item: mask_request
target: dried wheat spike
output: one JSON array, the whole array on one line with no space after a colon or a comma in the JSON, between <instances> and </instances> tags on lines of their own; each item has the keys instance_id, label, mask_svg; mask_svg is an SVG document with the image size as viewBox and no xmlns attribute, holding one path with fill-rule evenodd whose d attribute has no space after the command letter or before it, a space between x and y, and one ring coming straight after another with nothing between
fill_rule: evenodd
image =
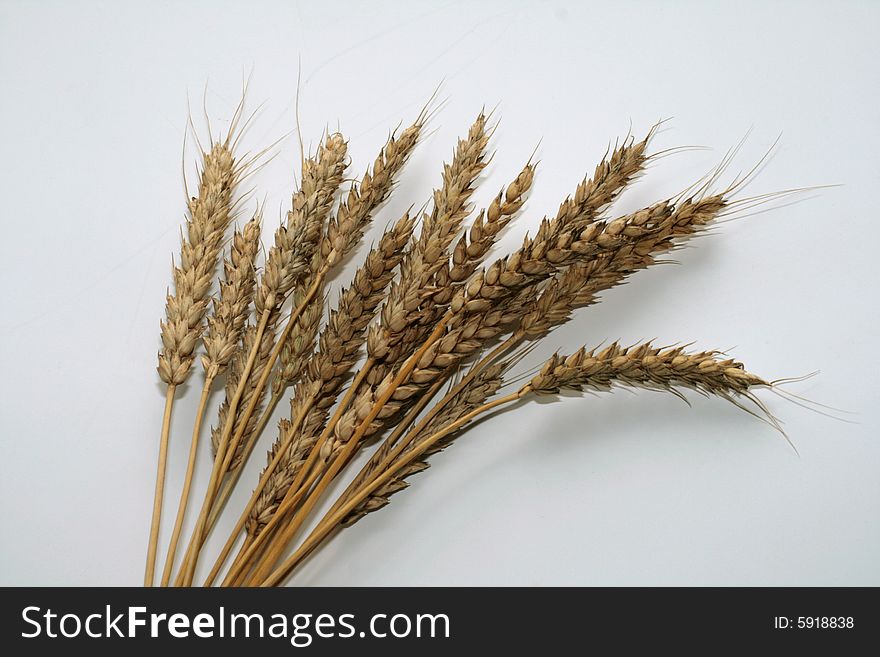
<instances>
[{"instance_id":1,"label":"dried wheat spike","mask_svg":"<svg viewBox=\"0 0 880 657\"><path fill-rule=\"evenodd\" d=\"M521 209L534 180L535 165L527 163L515 179L495 197L485 212L481 212L468 231L470 235L462 235L453 249L452 260L448 274L450 282L460 284L471 276L494 244L500 233Z\"/></svg>"},{"instance_id":2,"label":"dried wheat spike","mask_svg":"<svg viewBox=\"0 0 880 657\"><path fill-rule=\"evenodd\" d=\"M325 223L346 168L347 145L341 134L335 133L327 136L325 142L319 146L317 155L304 161L300 189L293 195L292 206L285 221L276 231L274 244L269 251L255 301L257 313L262 313L267 309L277 313L289 292L311 272L312 261L320 243Z\"/></svg>"},{"instance_id":3,"label":"dried wheat spike","mask_svg":"<svg viewBox=\"0 0 880 657\"><path fill-rule=\"evenodd\" d=\"M585 225L598 218L629 184L644 171L645 166L651 157L647 155L647 147L658 126L655 125L641 141L637 142L632 138L626 139L598 164L592 177L583 179L573 195L561 204L555 219L559 231L582 229Z\"/></svg>"},{"instance_id":4,"label":"dried wheat spike","mask_svg":"<svg viewBox=\"0 0 880 657\"><path fill-rule=\"evenodd\" d=\"M213 301L213 314L207 317L207 329L204 340L206 354L202 356L202 365L209 376L216 376L227 366L237 349L243 328L250 314L256 281L256 270L255 261L260 248L261 224L261 216L258 211L243 229L235 231L228 258L224 261L224 280L220 284L220 294Z\"/></svg>"},{"instance_id":5,"label":"dried wheat spike","mask_svg":"<svg viewBox=\"0 0 880 657\"><path fill-rule=\"evenodd\" d=\"M210 290L225 232L232 218L232 196L237 177L233 154L225 142L214 144L210 152L204 155L198 195L188 201L187 235L182 244L180 264L173 271L175 292L166 296L166 319L161 324L161 337L163 348L159 353L158 372L162 381L170 385L180 385L187 379L194 358L193 354L203 334Z\"/></svg>"},{"instance_id":6,"label":"dried wheat spike","mask_svg":"<svg viewBox=\"0 0 880 657\"><path fill-rule=\"evenodd\" d=\"M283 346L279 356L279 367L275 374L272 384L273 394L280 395L289 386L298 380L312 352L324 310L324 298L320 294L315 296L306 304ZM293 293L293 307L297 308L303 303L306 291L300 288Z\"/></svg>"},{"instance_id":7,"label":"dried wheat spike","mask_svg":"<svg viewBox=\"0 0 880 657\"><path fill-rule=\"evenodd\" d=\"M689 353L682 347L659 349L647 343L631 347L621 347L617 342L601 350L582 348L568 356L555 355L546 361L539 372L527 384L529 390L539 395L555 394L564 389L579 390L590 389L599 391L608 390L615 385L632 386L667 391L677 388L690 388L704 393L730 398L737 395L746 395L751 388L770 385L766 381L746 371L742 364L732 359L722 357L719 351Z\"/></svg>"}]
</instances>

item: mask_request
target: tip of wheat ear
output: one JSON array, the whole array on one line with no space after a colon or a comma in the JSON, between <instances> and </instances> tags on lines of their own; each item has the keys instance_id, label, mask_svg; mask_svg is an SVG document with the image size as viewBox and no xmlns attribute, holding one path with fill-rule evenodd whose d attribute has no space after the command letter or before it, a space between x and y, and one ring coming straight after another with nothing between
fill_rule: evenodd
<instances>
[{"instance_id":1,"label":"tip of wheat ear","mask_svg":"<svg viewBox=\"0 0 880 657\"><path fill-rule=\"evenodd\" d=\"M276 315L290 292L313 272L314 257L319 248L326 220L334 201L335 195L342 181L347 164L347 143L339 133L330 134L321 144L315 156L304 160L300 188L292 197L291 208L285 220L275 233L274 245L269 250L255 299L255 307L258 313L269 311Z\"/></svg>"}]
</instances>

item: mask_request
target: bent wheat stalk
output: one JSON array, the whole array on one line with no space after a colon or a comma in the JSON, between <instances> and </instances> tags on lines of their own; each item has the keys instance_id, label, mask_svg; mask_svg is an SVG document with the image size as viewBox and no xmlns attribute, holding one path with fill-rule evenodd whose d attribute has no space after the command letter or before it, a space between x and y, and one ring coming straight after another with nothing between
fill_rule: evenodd
<instances>
[{"instance_id":1,"label":"bent wheat stalk","mask_svg":"<svg viewBox=\"0 0 880 657\"><path fill-rule=\"evenodd\" d=\"M626 349L615 343L600 351L582 348L569 356L553 355L542 367L539 373L517 391L474 408L420 441L402 454L393 454L374 477L337 510L327 515L295 552L264 580L259 582L259 586L274 586L283 581L308 553L350 514L362 506L361 514L382 508L388 501L369 502L370 498L384 487L393 493L402 488L392 482L401 471L407 476L425 468L406 469L448 437L482 414L530 395L553 395L564 389L581 391L588 388L599 391L606 391L617 385L669 391L677 387L694 389L707 394L716 395L736 403L734 396L744 396L754 401L749 389L770 386L768 382L746 371L742 364L732 359L720 358L717 351L690 353L679 347L663 350L655 348L649 343Z\"/></svg>"}]
</instances>

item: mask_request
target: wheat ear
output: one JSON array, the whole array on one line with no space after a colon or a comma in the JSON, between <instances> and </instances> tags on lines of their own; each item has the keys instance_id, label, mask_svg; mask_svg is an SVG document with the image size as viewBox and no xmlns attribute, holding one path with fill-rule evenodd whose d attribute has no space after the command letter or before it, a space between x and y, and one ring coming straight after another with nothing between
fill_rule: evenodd
<instances>
[{"instance_id":1,"label":"wheat ear","mask_svg":"<svg viewBox=\"0 0 880 657\"><path fill-rule=\"evenodd\" d=\"M180 265L174 268L174 293L166 296L166 318L161 324L161 337L163 348L158 357L158 371L161 379L168 387L162 425L152 519L147 551L144 581L145 587L153 585L160 522L163 498L171 415L175 389L187 379L194 358L193 354L202 335L209 294L223 238L232 216L232 196L238 173L228 137L224 142L214 144L209 152L203 155L198 196L188 200L187 236L182 240Z\"/></svg>"}]
</instances>

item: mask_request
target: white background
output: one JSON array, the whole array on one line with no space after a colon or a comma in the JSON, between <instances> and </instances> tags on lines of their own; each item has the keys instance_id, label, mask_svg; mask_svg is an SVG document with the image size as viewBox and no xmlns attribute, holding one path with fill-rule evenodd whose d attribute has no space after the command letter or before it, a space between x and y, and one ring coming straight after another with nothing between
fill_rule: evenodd
<instances>
[{"instance_id":1,"label":"white background","mask_svg":"<svg viewBox=\"0 0 880 657\"><path fill-rule=\"evenodd\" d=\"M411 120L440 82L444 105L368 239L410 204L421 205L439 179L440 166L482 105L497 107L496 155L475 200L484 205L516 173L540 140L538 177L524 216L507 233L501 248L512 248L597 164L609 141L672 116L653 148L698 144L712 149L663 158L620 202L622 212L674 194L708 171L750 128L754 129L725 180L755 164L782 132L781 144L746 194L835 182L843 186L802 195L798 203L725 225L676 256L681 263L641 273L550 337L522 368L554 351L618 338L726 349L768 379L822 372L788 390L853 413L852 424L823 417L767 392L761 396L785 424L800 457L772 429L721 400L691 396L692 409L670 395L623 392L525 405L473 428L388 506L335 538L293 581L303 584L880 585L880 453L877 394L877 188L880 145L877 84L879 4L872 2L525 3L505 2L1 2L0 7L0 191L3 199L0 425L1 584L140 584L148 531L163 394L155 369L159 322L184 210L181 164L188 99L203 137L202 92L215 131L225 128L250 70L249 107L266 102L245 144L255 151L286 135L274 160L253 178L256 199L267 199L267 241L292 192L298 155L294 114L298 60L302 59L301 128L307 147L329 124L349 137L353 172L360 174L396 123ZM201 376L193 376L175 408L161 553L174 515ZM263 463L260 447L230 508L240 508ZM209 459L205 442L196 487L205 486ZM214 554L226 532L218 531L206 551Z\"/></svg>"}]
</instances>

